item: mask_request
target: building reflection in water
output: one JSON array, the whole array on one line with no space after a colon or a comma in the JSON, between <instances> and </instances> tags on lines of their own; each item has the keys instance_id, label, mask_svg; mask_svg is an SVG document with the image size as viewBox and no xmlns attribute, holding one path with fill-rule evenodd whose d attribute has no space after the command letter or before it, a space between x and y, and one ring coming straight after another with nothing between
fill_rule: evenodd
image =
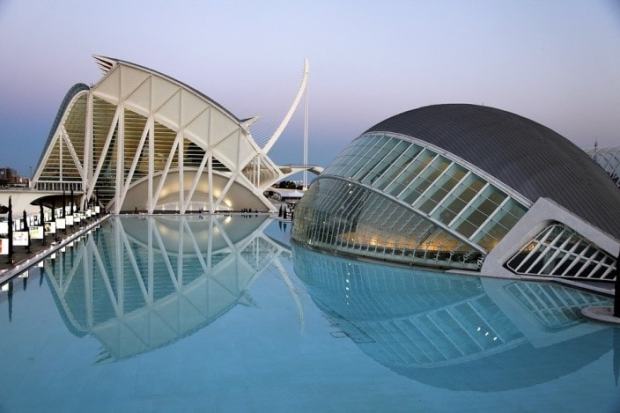
<instances>
[{"instance_id":1,"label":"building reflection in water","mask_svg":"<svg viewBox=\"0 0 620 413\"><path fill-rule=\"evenodd\" d=\"M443 274L422 270L403 269L342 259L294 246L295 272L305 285L311 297L336 330L331 335L350 339L366 354L381 364L402 375L433 386L457 390L495 391L519 388L549 381L571 373L594 361L612 348L612 330L604 326L580 321L580 307L608 303L606 298L551 283L534 283Z\"/></svg>"},{"instance_id":2,"label":"building reflection in water","mask_svg":"<svg viewBox=\"0 0 620 413\"><path fill-rule=\"evenodd\" d=\"M143 218L129 217L114 217L100 229L89 234L63 253L45 263L45 271L61 315L71 332L78 336L91 335L101 342L104 348L97 362L123 359L164 346L193 333L209 324L237 305L254 305L248 289L259 274L272 264L278 269L286 284L290 286L288 275L279 261L280 257L290 257L290 251L268 237L262 232L271 221L265 216L233 216L192 217L164 216Z\"/></svg>"}]
</instances>

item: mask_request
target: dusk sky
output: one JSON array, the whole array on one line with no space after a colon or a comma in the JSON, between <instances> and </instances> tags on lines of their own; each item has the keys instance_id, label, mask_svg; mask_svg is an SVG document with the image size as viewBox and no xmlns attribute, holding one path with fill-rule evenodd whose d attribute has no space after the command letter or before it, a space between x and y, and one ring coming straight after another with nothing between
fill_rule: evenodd
<instances>
[{"instance_id":1,"label":"dusk sky","mask_svg":"<svg viewBox=\"0 0 620 413\"><path fill-rule=\"evenodd\" d=\"M617 1L573 0L545 1L298 1L204 1L198 2L142 1L0 1L0 166L13 166L25 175L34 169L63 95L75 82L94 83L102 76L91 55L101 54L132 61L170 75L204 92L241 118L260 115L252 130L257 141L271 134L288 109L300 81L304 56L310 59L310 163L327 164L342 147L372 125L389 116L420 106L441 103L474 103L497 107L523 115L554 129L582 147L591 147L596 138L601 146L620 146L620 7ZM302 110L272 151L273 158L280 163L300 163L302 158Z\"/></svg>"}]
</instances>

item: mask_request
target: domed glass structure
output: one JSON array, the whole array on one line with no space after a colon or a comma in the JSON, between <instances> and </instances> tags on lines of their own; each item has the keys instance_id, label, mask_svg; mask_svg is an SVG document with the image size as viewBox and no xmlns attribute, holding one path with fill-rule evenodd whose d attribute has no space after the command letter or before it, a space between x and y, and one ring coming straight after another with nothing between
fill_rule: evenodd
<instances>
[{"instance_id":1,"label":"domed glass structure","mask_svg":"<svg viewBox=\"0 0 620 413\"><path fill-rule=\"evenodd\" d=\"M523 268L541 276L540 265L549 269L544 275L575 276L575 264L584 276L596 274L596 278L606 278L612 275L612 255L616 253L620 236L620 194L609 179L582 150L555 132L535 122L502 110L482 106L453 104L424 107L397 115L374 126L352 142L310 187L296 210L293 238L300 243L313 247L384 260L441 267L480 270L490 254L496 251L493 261L509 273L528 274ZM522 247L551 225L562 233L572 235L568 242L538 249L527 258L537 260L537 265L521 265L518 271L504 264L515 254L523 258ZM585 258L571 249L577 242L596 252ZM568 268L557 264L559 258L574 264L569 272L551 273L553 268ZM593 257L597 271L585 271L589 257Z\"/></svg>"}]
</instances>

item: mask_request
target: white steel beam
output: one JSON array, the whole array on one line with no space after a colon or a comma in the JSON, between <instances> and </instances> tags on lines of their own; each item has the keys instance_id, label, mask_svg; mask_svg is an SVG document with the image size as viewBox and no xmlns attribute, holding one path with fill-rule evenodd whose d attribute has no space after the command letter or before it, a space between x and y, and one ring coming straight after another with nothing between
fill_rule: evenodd
<instances>
[{"instance_id":1,"label":"white steel beam","mask_svg":"<svg viewBox=\"0 0 620 413\"><path fill-rule=\"evenodd\" d=\"M66 131L63 126L61 136L69 152L69 153L73 160L83 182L84 180L84 170L80 162L74 147L72 144Z\"/></svg>"},{"instance_id":2,"label":"white steel beam","mask_svg":"<svg viewBox=\"0 0 620 413\"><path fill-rule=\"evenodd\" d=\"M121 207L120 203L121 191L123 190L124 176L124 154L125 150L124 139L125 124L124 107L121 103L119 107L121 111L119 118L119 123L117 137L116 171L116 179L115 194L113 202L114 204L114 209L116 214L120 213ZM120 90L119 95L120 97Z\"/></svg>"},{"instance_id":3,"label":"white steel beam","mask_svg":"<svg viewBox=\"0 0 620 413\"><path fill-rule=\"evenodd\" d=\"M149 129L149 133L148 162L148 190L147 188L148 195L147 206L149 214L152 214L154 206L153 199L153 186L154 164L154 121L151 116L147 122L150 123Z\"/></svg>"},{"instance_id":4,"label":"white steel beam","mask_svg":"<svg viewBox=\"0 0 620 413\"><path fill-rule=\"evenodd\" d=\"M187 198L183 207L182 214L186 211L191 203L194 193L200 180L202 174L207 163L211 156L210 152L205 152L198 169L195 175ZM211 189L209 186L209 192Z\"/></svg>"},{"instance_id":5,"label":"white steel beam","mask_svg":"<svg viewBox=\"0 0 620 413\"><path fill-rule=\"evenodd\" d=\"M158 186L151 204L151 210L153 210L159 199L160 194L168 174L171 164L176 153L177 147L181 137L181 133L177 133L176 137L169 154L167 160L164 170L161 175L159 181Z\"/></svg>"},{"instance_id":6,"label":"white steel beam","mask_svg":"<svg viewBox=\"0 0 620 413\"><path fill-rule=\"evenodd\" d=\"M101 153L95 172L90 185L89 186L87 195L86 199L89 200L91 197L100 173L108 151L113 136L118 123L120 113L121 109L117 107L108 132L104 146Z\"/></svg>"},{"instance_id":7,"label":"white steel beam","mask_svg":"<svg viewBox=\"0 0 620 413\"><path fill-rule=\"evenodd\" d=\"M119 201L119 208L123 205L126 195L131 184L132 178L138 163L140 159L143 148L150 129L150 123L147 119L135 154L129 171L123 187Z\"/></svg>"}]
</instances>

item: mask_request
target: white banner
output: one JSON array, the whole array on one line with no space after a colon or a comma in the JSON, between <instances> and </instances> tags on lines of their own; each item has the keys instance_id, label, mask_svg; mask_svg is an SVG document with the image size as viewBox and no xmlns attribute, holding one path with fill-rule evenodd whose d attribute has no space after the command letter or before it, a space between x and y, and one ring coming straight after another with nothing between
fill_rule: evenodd
<instances>
[{"instance_id":1,"label":"white banner","mask_svg":"<svg viewBox=\"0 0 620 413\"><path fill-rule=\"evenodd\" d=\"M31 240L36 239L38 240L43 239L43 227L41 226L33 226L35 227L30 227L30 236Z\"/></svg>"},{"instance_id":2,"label":"white banner","mask_svg":"<svg viewBox=\"0 0 620 413\"><path fill-rule=\"evenodd\" d=\"M86 212L86 217L89 218L92 216L92 212L91 209L88 209Z\"/></svg>"},{"instance_id":3,"label":"white banner","mask_svg":"<svg viewBox=\"0 0 620 413\"><path fill-rule=\"evenodd\" d=\"M13 245L16 246L28 246L28 232L26 231L16 231L14 232L13 233Z\"/></svg>"},{"instance_id":4,"label":"white banner","mask_svg":"<svg viewBox=\"0 0 620 413\"><path fill-rule=\"evenodd\" d=\"M9 239L7 238L0 238L0 255L8 255L9 247Z\"/></svg>"},{"instance_id":5,"label":"white banner","mask_svg":"<svg viewBox=\"0 0 620 413\"><path fill-rule=\"evenodd\" d=\"M56 223L54 222L46 222L45 225L45 233L48 234L55 234L56 232Z\"/></svg>"},{"instance_id":6,"label":"white banner","mask_svg":"<svg viewBox=\"0 0 620 413\"><path fill-rule=\"evenodd\" d=\"M8 222L0 222L0 234L8 234L8 230L9 228L8 226Z\"/></svg>"},{"instance_id":7,"label":"white banner","mask_svg":"<svg viewBox=\"0 0 620 413\"><path fill-rule=\"evenodd\" d=\"M96 206L94 207L95 209L95 214L99 214L100 212L100 206Z\"/></svg>"},{"instance_id":8,"label":"white banner","mask_svg":"<svg viewBox=\"0 0 620 413\"><path fill-rule=\"evenodd\" d=\"M81 217L81 213L77 213L74 215L74 219L75 223L79 223L80 222L82 218Z\"/></svg>"},{"instance_id":9,"label":"white banner","mask_svg":"<svg viewBox=\"0 0 620 413\"><path fill-rule=\"evenodd\" d=\"M66 215L65 221L66 226L69 227L74 225L74 216L72 215Z\"/></svg>"},{"instance_id":10,"label":"white banner","mask_svg":"<svg viewBox=\"0 0 620 413\"><path fill-rule=\"evenodd\" d=\"M56 221L56 228L59 229L64 229L66 228L65 219L63 218L57 218Z\"/></svg>"}]
</instances>

